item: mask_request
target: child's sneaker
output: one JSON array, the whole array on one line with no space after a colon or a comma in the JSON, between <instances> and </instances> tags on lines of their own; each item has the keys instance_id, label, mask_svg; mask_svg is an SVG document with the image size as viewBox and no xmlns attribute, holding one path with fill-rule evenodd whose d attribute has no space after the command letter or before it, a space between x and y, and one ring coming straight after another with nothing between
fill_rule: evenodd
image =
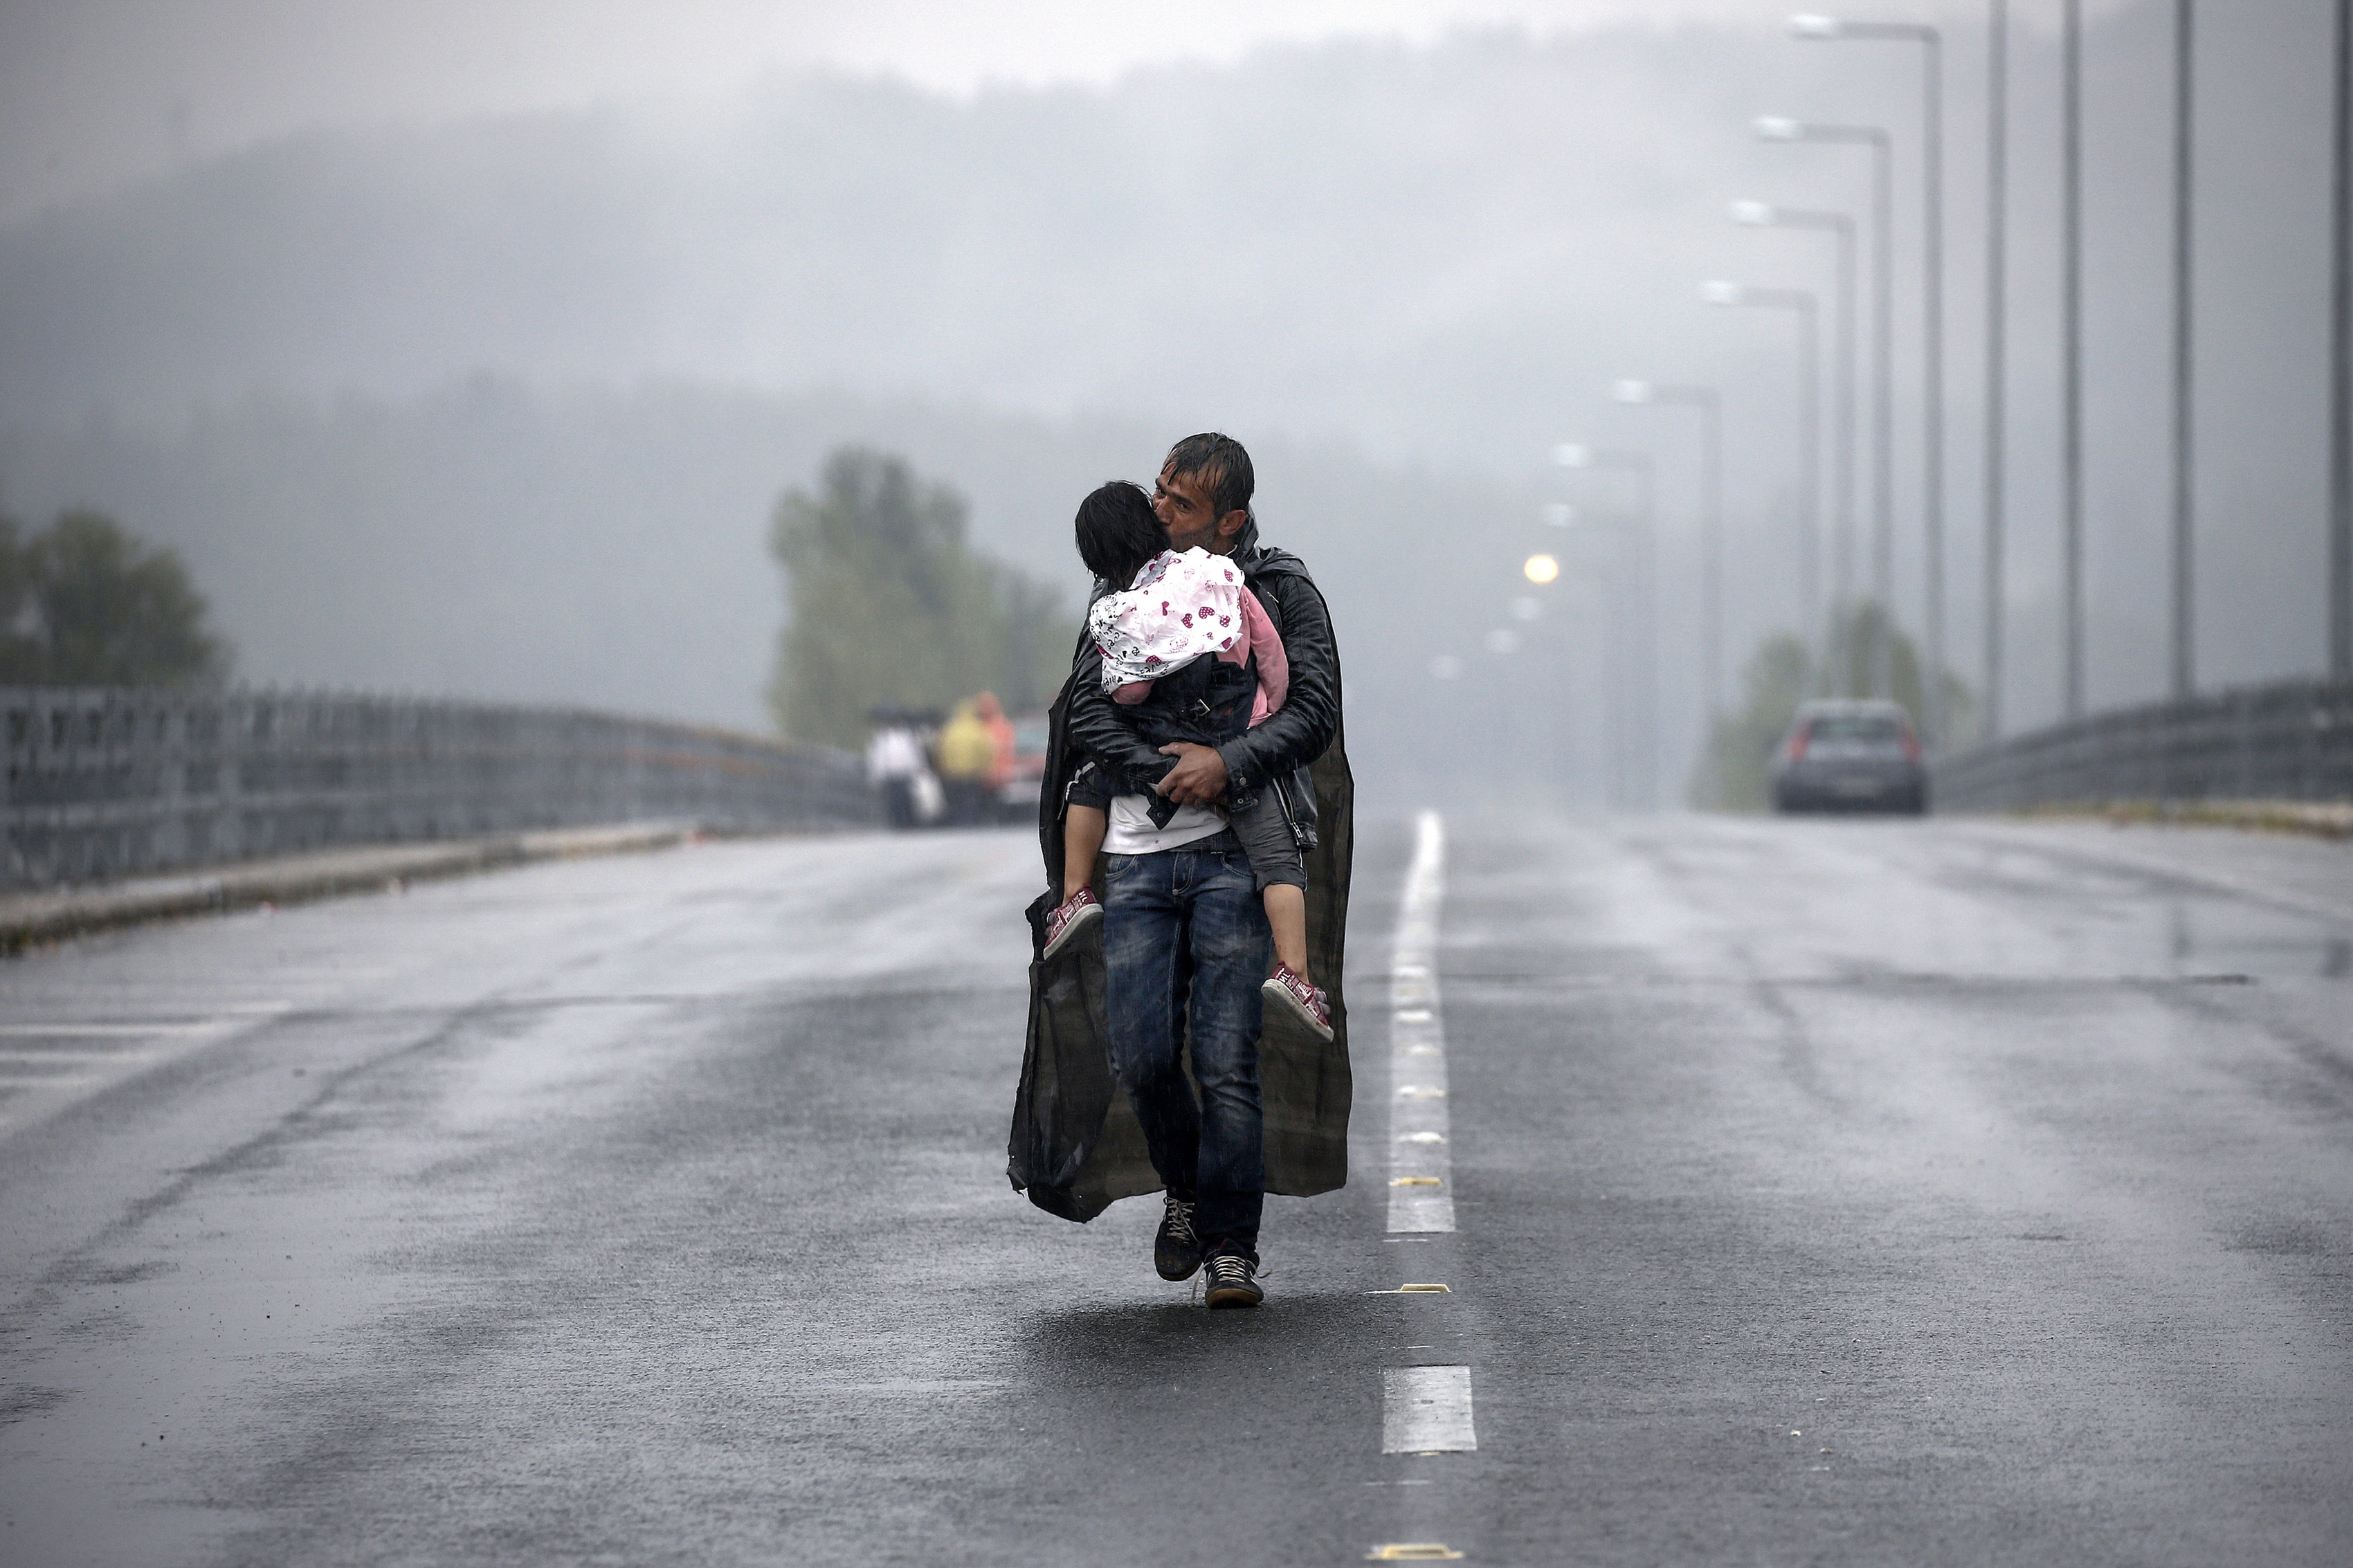
<instances>
[{"instance_id":1,"label":"child's sneaker","mask_svg":"<svg viewBox=\"0 0 2353 1568\"><path fill-rule=\"evenodd\" d=\"M1273 974L1262 984L1262 993L1268 999L1285 1005L1324 1041L1333 1040L1335 1032L1331 1021L1327 994L1296 972L1279 963Z\"/></svg>"},{"instance_id":2,"label":"child's sneaker","mask_svg":"<svg viewBox=\"0 0 2353 1568\"><path fill-rule=\"evenodd\" d=\"M1102 917L1103 910L1089 888L1082 887L1071 899L1057 908L1049 917L1046 938L1041 957L1051 959L1086 925Z\"/></svg>"}]
</instances>

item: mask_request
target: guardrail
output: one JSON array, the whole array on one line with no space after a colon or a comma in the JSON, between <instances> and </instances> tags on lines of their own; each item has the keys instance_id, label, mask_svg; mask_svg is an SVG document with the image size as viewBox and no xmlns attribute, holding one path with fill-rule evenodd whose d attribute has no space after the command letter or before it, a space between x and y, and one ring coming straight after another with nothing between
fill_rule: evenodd
<instances>
[{"instance_id":1,"label":"guardrail","mask_svg":"<svg viewBox=\"0 0 2353 1568\"><path fill-rule=\"evenodd\" d=\"M2163 703L2097 714L2023 735L1936 763L1932 773L1934 800L1940 809L1996 810L2063 805L2141 801L2254 800L2336 801L2353 799L2353 682L2314 679L2226 691L2180 703Z\"/></svg>"},{"instance_id":2,"label":"guardrail","mask_svg":"<svg viewBox=\"0 0 2353 1568\"><path fill-rule=\"evenodd\" d=\"M0 885L24 887L82 881L329 847L419 841L657 818L687 819L719 832L828 827L874 823L878 814L856 759L828 749L788 745L722 730L592 712L267 689L191 694L142 689L0 689L7 763L0 815L7 837Z\"/></svg>"}]
</instances>

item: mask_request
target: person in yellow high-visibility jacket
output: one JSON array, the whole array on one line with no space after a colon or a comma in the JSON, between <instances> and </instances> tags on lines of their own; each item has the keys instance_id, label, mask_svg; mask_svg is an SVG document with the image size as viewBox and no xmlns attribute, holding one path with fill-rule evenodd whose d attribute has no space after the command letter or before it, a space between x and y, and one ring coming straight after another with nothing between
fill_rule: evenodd
<instances>
[{"instance_id":1,"label":"person in yellow high-visibility jacket","mask_svg":"<svg viewBox=\"0 0 2353 1568\"><path fill-rule=\"evenodd\" d=\"M997 740L972 699L958 701L946 725L940 731L935 745L936 765L946 795L948 822L952 826L973 826L983 822L988 776L997 761Z\"/></svg>"}]
</instances>

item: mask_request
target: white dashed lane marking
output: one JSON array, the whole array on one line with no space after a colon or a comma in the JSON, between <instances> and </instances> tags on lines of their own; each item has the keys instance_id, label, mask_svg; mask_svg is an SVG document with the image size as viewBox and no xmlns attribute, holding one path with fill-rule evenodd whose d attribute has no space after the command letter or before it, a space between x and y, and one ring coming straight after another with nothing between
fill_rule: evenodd
<instances>
[{"instance_id":1,"label":"white dashed lane marking","mask_svg":"<svg viewBox=\"0 0 2353 1568\"><path fill-rule=\"evenodd\" d=\"M1387 1369L1384 1373L1384 1453L1398 1454L1474 1451L1477 1446L1473 1418L1470 1367L1460 1365L1432 1365Z\"/></svg>"},{"instance_id":2,"label":"white dashed lane marking","mask_svg":"<svg viewBox=\"0 0 2353 1568\"><path fill-rule=\"evenodd\" d=\"M1436 981L1437 923L1443 890L1443 830L1438 814L1425 811L1418 817L1415 847L1401 901L1391 968L1392 1020L1391 1171L1388 1228L1390 1233L1441 1233L1456 1229L1451 1192L1444 1036Z\"/></svg>"},{"instance_id":3,"label":"white dashed lane marking","mask_svg":"<svg viewBox=\"0 0 2353 1568\"><path fill-rule=\"evenodd\" d=\"M1388 1230L1394 1235L1451 1233L1456 1229L1452 1195L1445 1039L1436 975L1438 921L1443 892L1443 830L1438 814L1425 811L1417 819L1415 846L1401 900L1392 962L1390 1137L1391 1170ZM1384 1369L1383 1453L1409 1456L1472 1452L1477 1448L1469 1365L1418 1365ZM1377 1559L1455 1558L1462 1554L1437 1542L1419 1542L1376 1546L1371 1555ZM1381 1295L1443 1297L1452 1293L1443 1282L1408 1282Z\"/></svg>"},{"instance_id":4,"label":"white dashed lane marking","mask_svg":"<svg viewBox=\"0 0 2353 1568\"><path fill-rule=\"evenodd\" d=\"M272 1020L291 1009L289 1004L272 1001L205 1018L13 1020L0 1023L0 1139L37 1123L84 1097L122 1082L159 1064L189 1054Z\"/></svg>"}]
</instances>

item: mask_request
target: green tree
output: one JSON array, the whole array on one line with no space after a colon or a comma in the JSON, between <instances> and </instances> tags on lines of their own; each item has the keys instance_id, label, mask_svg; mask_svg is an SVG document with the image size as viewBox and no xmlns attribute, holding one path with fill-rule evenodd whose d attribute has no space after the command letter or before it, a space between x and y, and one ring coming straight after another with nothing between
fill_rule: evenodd
<instances>
[{"instance_id":1,"label":"green tree","mask_svg":"<svg viewBox=\"0 0 2353 1568\"><path fill-rule=\"evenodd\" d=\"M1694 806L1721 810L1762 811L1769 801L1768 761L1799 702L1813 694L1814 670L1810 655L1801 638L1783 632L1766 638L1744 670L1744 700L1739 710L1713 716L1708 740L1688 793Z\"/></svg>"},{"instance_id":2,"label":"green tree","mask_svg":"<svg viewBox=\"0 0 2353 1568\"><path fill-rule=\"evenodd\" d=\"M228 646L207 627L208 606L175 551L148 545L104 514L85 509L62 512L50 528L26 538L15 521L0 519L0 683L15 685L186 687L225 679L231 660Z\"/></svg>"},{"instance_id":3,"label":"green tree","mask_svg":"<svg viewBox=\"0 0 2353 1568\"><path fill-rule=\"evenodd\" d=\"M794 489L783 495L773 516L769 545L786 575L787 616L766 696L780 732L796 738L850 746L863 742L871 709L884 704L938 709L981 689L994 690L1009 712L1041 707L1060 687L1076 631L1053 590L966 548L966 503L954 489L919 479L902 458L847 446L827 457L815 494Z\"/></svg>"},{"instance_id":4,"label":"green tree","mask_svg":"<svg viewBox=\"0 0 2353 1568\"><path fill-rule=\"evenodd\" d=\"M33 596L32 563L16 520L0 517L0 685L37 685L42 680L44 649L41 641L27 629L26 623Z\"/></svg>"},{"instance_id":5,"label":"green tree","mask_svg":"<svg viewBox=\"0 0 2353 1568\"><path fill-rule=\"evenodd\" d=\"M1693 805L1704 809L1762 812L1770 803L1770 759L1800 702L1814 697L1862 698L1873 694L1873 668L1883 654L1892 696L1918 721L1925 710L1922 665L1916 648L1875 603L1864 601L1845 608L1834 619L1820 662L1803 640L1788 633L1773 634L1761 642L1744 670L1743 701L1739 710L1712 716L1707 740L1687 791ZM1974 692L1947 671L1944 696L1950 735L1943 750L1957 751L1976 742L1978 723Z\"/></svg>"}]
</instances>

